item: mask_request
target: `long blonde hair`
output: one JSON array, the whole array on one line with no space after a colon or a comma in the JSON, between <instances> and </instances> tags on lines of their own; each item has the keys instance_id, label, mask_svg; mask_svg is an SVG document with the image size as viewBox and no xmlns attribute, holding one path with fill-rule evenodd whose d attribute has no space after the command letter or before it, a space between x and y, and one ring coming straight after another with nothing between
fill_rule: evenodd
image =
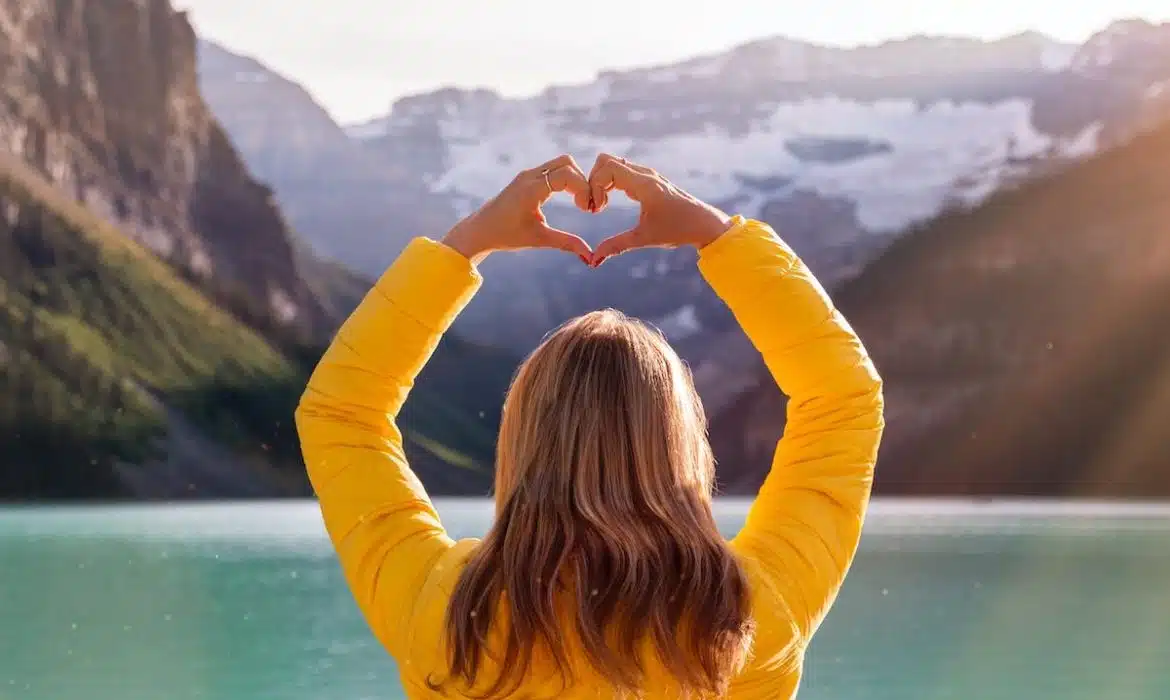
<instances>
[{"instance_id":1,"label":"long blonde hair","mask_svg":"<svg viewBox=\"0 0 1170 700\"><path fill-rule=\"evenodd\" d=\"M476 687L494 619L503 648L491 650L501 672L478 697L504 697L521 687L537 647L553 661L565 685L573 684L573 649L578 649L595 672L613 686L615 696L638 697L648 668L641 647L649 642L663 668L677 681L684 697L721 696L746 659L754 629L746 577L718 531L711 510L715 463L707 440L705 415L687 368L659 332L616 311L606 310L575 318L550 335L520 367L505 401L497 451L494 524L462 573L447 609L446 628L451 676Z\"/></svg>"}]
</instances>

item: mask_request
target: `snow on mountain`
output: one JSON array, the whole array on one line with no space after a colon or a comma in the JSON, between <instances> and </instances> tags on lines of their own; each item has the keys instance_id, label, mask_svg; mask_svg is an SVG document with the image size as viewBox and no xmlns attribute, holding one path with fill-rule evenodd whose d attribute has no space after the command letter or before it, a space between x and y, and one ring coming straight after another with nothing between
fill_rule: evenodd
<instances>
[{"instance_id":1,"label":"snow on mountain","mask_svg":"<svg viewBox=\"0 0 1170 700\"><path fill-rule=\"evenodd\" d=\"M603 75L590 84L554 87L535 97L510 101L488 91L445 91L401 101L387 118L348 129L351 136L392 154L403 156L401 144L425 132L434 141L432 150L413 148L414 163L432 192L447 197L460 215L494 194L516 169L568 151L586 163L603 150L646 161L698 196L732 205L744 214L757 215L771 200L805 192L853 201L860 228L872 233L893 233L936 213L951 200L974 203L1003 184L1027 173L1028 163L1053 157L1080 157L1094 150L1104 129L1100 120L1083 119L1068 133L1038 128L1035 112L1039 85L1058 80L1128 35L1116 26L1097 39L1091 52L1028 33L990 44L962 39L917 38L851 50L813 46L784 39L756 42L724 54L699 58L679 64Z\"/></svg>"},{"instance_id":2,"label":"snow on mountain","mask_svg":"<svg viewBox=\"0 0 1170 700\"><path fill-rule=\"evenodd\" d=\"M448 147L449 166L431 184L432 189L470 206L493 195L519 165L539 162L552 152L571 151L586 165L599 150L621 153L652 165L696 196L715 201L738 202L737 211L756 217L767 199L802 190L830 197L847 197L857 204L857 217L866 230L892 233L937 212L961 180L970 191L989 191L1012 172L1004 164L1063 153L1086 138L1060 139L1038 132L1031 122L1031 105L1022 98L989 103L942 101L925 106L903 98L869 102L826 96L757 106L752 130L735 134L711 122L692 132L643 141L630 137L599 137L579 132L565 132L556 119L543 118L550 110L544 99L508 105L508 112L477 123L447 117L436 124Z\"/></svg>"},{"instance_id":3,"label":"snow on mountain","mask_svg":"<svg viewBox=\"0 0 1170 700\"><path fill-rule=\"evenodd\" d=\"M1164 47L1162 26L1121 21L1078 48L1030 32L996 42L949 38L918 37L852 49L822 47L785 39L758 41L719 55L700 57L680 64L604 74L590 84L554 87L528 99L508 100L488 91L442 91L401 101L387 118L351 129L349 133L377 150L403 155L401 144L425 131L434 143L411 153L430 190L447 197L461 214L493 194L515 170L566 150L587 164L598 151L611 151L649 163L698 196L732 205L744 214L757 215L773 200L804 192L852 201L860 228L871 233L894 233L935 214L950 201L976 202L999 187L1027 174L1032 163L1053 158L1078 158L1093 152L1112 131L1103 114L1084 113L1072 123L1047 128L1037 109L1061 112L1058 101L1077 99L1056 89L1088 65L1103 66L1152 46Z\"/></svg>"}]
</instances>

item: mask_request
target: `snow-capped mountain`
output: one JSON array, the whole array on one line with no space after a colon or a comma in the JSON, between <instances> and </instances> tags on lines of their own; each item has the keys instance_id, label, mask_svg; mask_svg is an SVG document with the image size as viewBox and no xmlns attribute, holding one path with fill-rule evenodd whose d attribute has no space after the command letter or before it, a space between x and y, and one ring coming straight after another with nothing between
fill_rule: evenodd
<instances>
[{"instance_id":1,"label":"snow-capped mountain","mask_svg":"<svg viewBox=\"0 0 1170 700\"><path fill-rule=\"evenodd\" d=\"M726 53L671 66L604 74L587 85L553 87L530 99L508 100L487 91L444 90L399 101L387 118L353 127L348 132L390 161L410 164L435 192L447 195L462 213L495 192L515 170L565 150L587 160L598 151L616 152L649 163L700 197L721 201L747 214L759 214L769 202L805 193L852 202L858 227L870 233L893 233L937 213L949 200L976 202L1041 159L1082 156L1133 127L1124 116L1137 111L1146 92L1169 76L1167 29L1141 22L1125 22L1109 28L1080 48L1027 33L996 42L923 37L855 49L826 48L784 39L755 42Z\"/></svg>"},{"instance_id":2,"label":"snow-capped mountain","mask_svg":"<svg viewBox=\"0 0 1170 700\"><path fill-rule=\"evenodd\" d=\"M507 100L487 91L446 90L399 101L387 118L352 128L349 132L393 162L410 162L434 191L448 195L462 213L495 192L513 170L564 150L588 159L599 150L621 153L651 164L700 197L721 201L745 213L758 214L769 202L806 192L855 204L857 226L870 232L895 232L936 212L948 197L978 200L1029 160L1091 148L1097 135L1091 120L1079 125L1080 129L1046 133L1032 123L1035 91L1069 65L1075 49L1030 33L993 43L962 39L919 38L851 50L821 47L785 39L755 42L723 54L695 59L679 65L605 74L587 85L554 87L528 100Z\"/></svg>"},{"instance_id":3,"label":"snow-capped mountain","mask_svg":"<svg viewBox=\"0 0 1170 700\"><path fill-rule=\"evenodd\" d=\"M1170 26L1129 20L1112 25L1080 46L1064 44L1032 32L990 42L959 38L919 37L852 49L825 47L783 38L764 40L673 65L604 73L588 84L555 86L527 99L507 99L487 90L446 89L398 100L387 117L345 129L361 168L330 164L311 143L284 137L286 122L271 118L266 129L235 128L234 110L310 117L311 100L273 96L261 81L205 71L203 91L259 177L270 180L296 226L321 249L368 274L376 274L411 235L440 235L446 226L499 190L517 171L569 151L586 167L603 150L648 163L691 192L735 212L763 218L777 227L829 286L852 275L893 237L948 207L976 204L1002 186L1115 143L1170 113ZM492 257L485 268L485 287L456 326L467 337L490 344L525 350L554 324L586 309L612 304L671 328L698 373L713 372L710 382L734 394L741 355L728 316L697 276L687 252L644 251L614 260L593 273L552 252ZM635 211L619 208L594 218L555 203L548 213L555 223L595 241L633 221ZM285 150L304 149L305 167L294 185L269 154L274 144ZM319 194L310 210L300 203L307 189Z\"/></svg>"}]
</instances>

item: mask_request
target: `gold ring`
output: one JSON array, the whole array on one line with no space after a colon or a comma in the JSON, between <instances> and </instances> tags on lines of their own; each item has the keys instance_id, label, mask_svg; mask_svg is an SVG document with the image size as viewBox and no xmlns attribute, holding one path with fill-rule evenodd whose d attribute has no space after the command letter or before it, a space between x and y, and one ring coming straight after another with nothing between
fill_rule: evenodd
<instances>
[{"instance_id":1,"label":"gold ring","mask_svg":"<svg viewBox=\"0 0 1170 700\"><path fill-rule=\"evenodd\" d=\"M553 192L553 187L550 180L550 169L544 168L541 173L544 178L550 194Z\"/></svg>"}]
</instances>

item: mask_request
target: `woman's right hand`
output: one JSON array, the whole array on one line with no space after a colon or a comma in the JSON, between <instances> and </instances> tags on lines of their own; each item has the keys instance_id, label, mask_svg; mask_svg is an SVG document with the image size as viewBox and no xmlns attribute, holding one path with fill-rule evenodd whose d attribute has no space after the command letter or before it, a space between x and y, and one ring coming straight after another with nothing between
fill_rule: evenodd
<instances>
[{"instance_id":1,"label":"woman's right hand","mask_svg":"<svg viewBox=\"0 0 1170 700\"><path fill-rule=\"evenodd\" d=\"M717 208L699 200L676 186L652 169L608 154L601 154L588 177L593 211L600 212L608 203L608 192L618 189L640 205L639 222L632 228L605 240L592 252L591 265L595 267L608 258L633 249L646 247L669 248L691 245L701 248L714 241L731 227L731 217Z\"/></svg>"}]
</instances>

